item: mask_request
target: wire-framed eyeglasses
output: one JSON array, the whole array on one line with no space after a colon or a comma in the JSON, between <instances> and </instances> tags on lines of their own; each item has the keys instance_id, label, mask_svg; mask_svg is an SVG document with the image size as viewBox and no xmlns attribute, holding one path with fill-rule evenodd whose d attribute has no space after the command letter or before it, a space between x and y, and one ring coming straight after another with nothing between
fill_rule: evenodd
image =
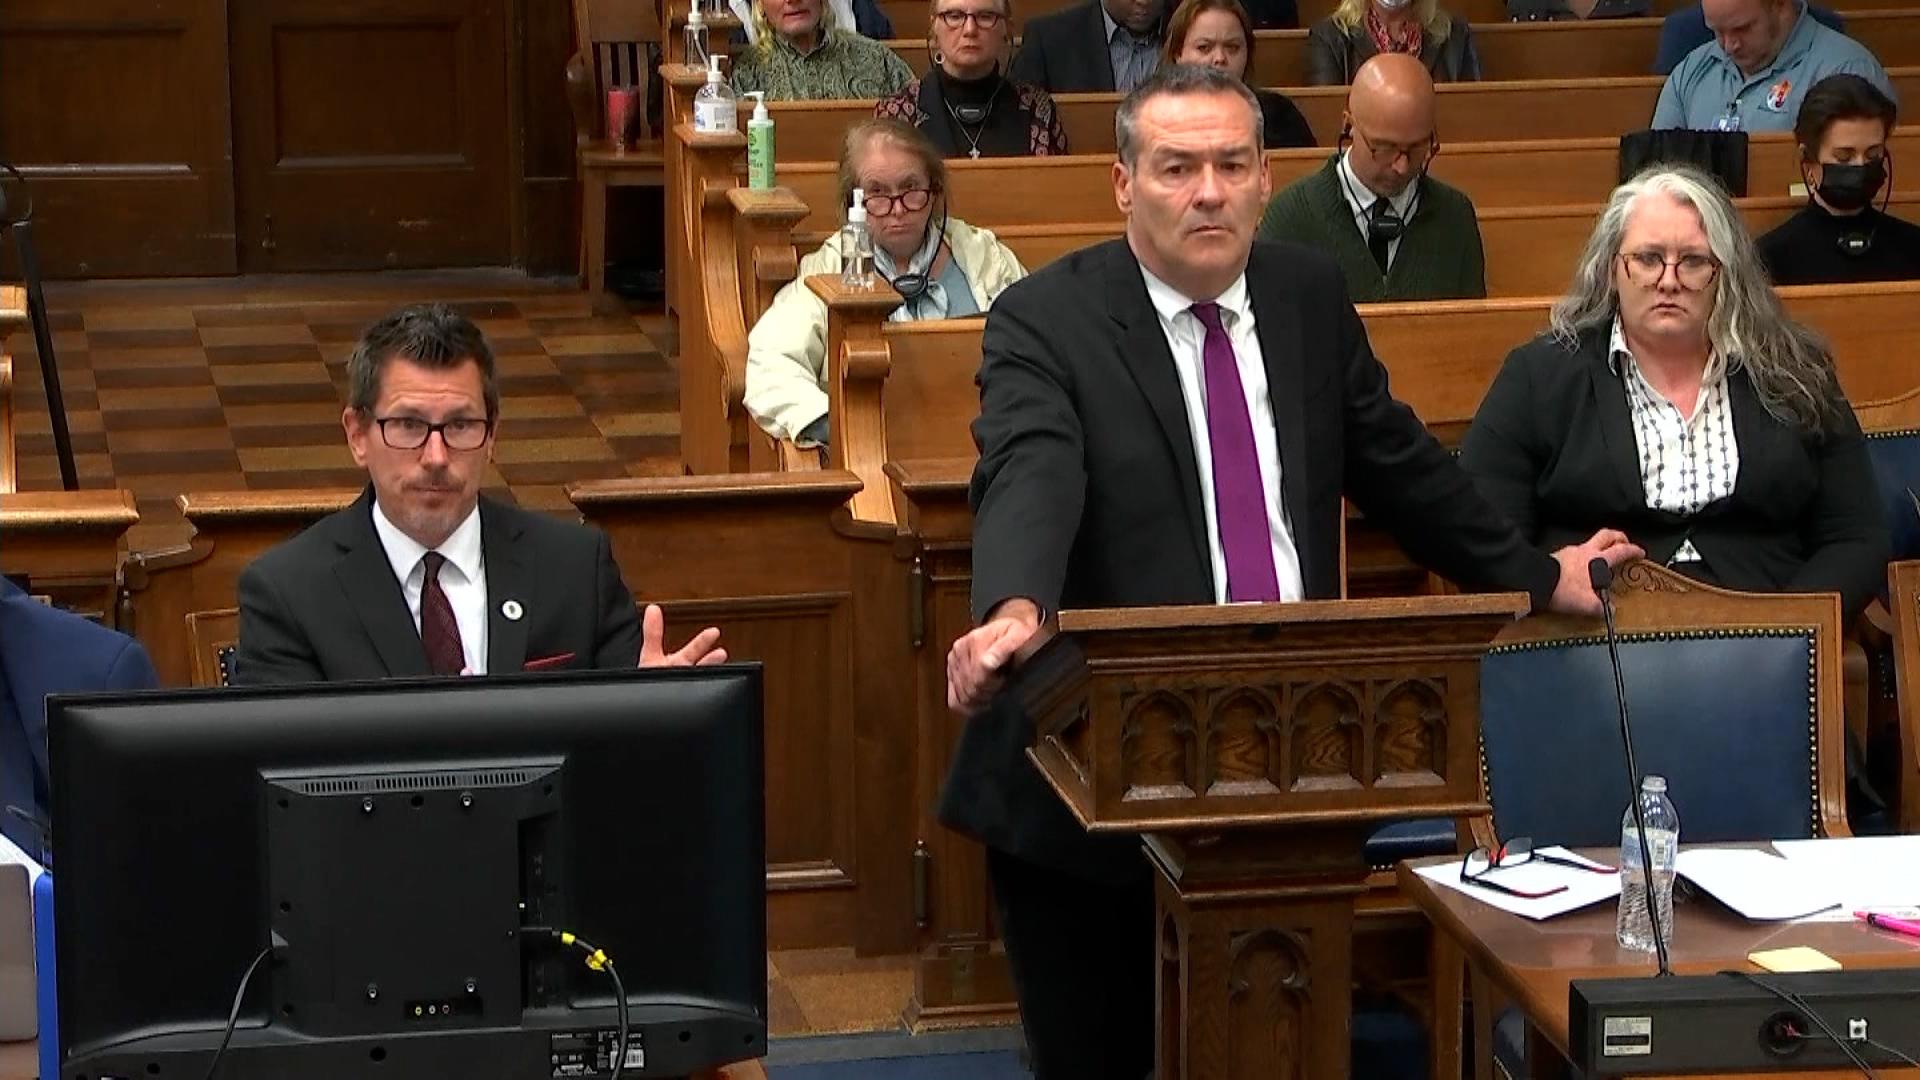
<instances>
[{"instance_id":1,"label":"wire-framed eyeglasses","mask_svg":"<svg viewBox=\"0 0 1920 1080\"><path fill-rule=\"evenodd\" d=\"M1490 876L1494 871L1514 868L1532 862L1540 862L1593 873L1608 874L1618 873L1617 869L1536 850L1530 837L1521 836L1490 847L1477 847L1463 858L1460 874L1462 882L1523 899L1539 899L1568 891L1565 884L1542 889L1529 889L1494 880Z\"/></svg>"},{"instance_id":2,"label":"wire-framed eyeglasses","mask_svg":"<svg viewBox=\"0 0 1920 1080\"><path fill-rule=\"evenodd\" d=\"M1670 260L1664 252L1648 249L1623 253L1620 258L1630 281L1643 288L1655 288L1663 280L1669 267L1673 269L1676 280L1682 289L1695 292L1703 290L1713 282L1720 267L1719 261L1710 255L1695 253L1686 253Z\"/></svg>"},{"instance_id":3,"label":"wire-framed eyeglasses","mask_svg":"<svg viewBox=\"0 0 1920 1080\"><path fill-rule=\"evenodd\" d=\"M994 10L976 11L969 11L961 9L948 9L937 12L935 17L948 29L959 30L970 20L982 30L994 30L1005 16L1003 12Z\"/></svg>"},{"instance_id":4,"label":"wire-framed eyeglasses","mask_svg":"<svg viewBox=\"0 0 1920 1080\"><path fill-rule=\"evenodd\" d=\"M432 435L438 431L448 451L469 451L478 449L485 444L493 425L491 420L468 418L457 418L439 423L433 423L417 417L398 416L374 419L387 446L397 450L416 450L424 447Z\"/></svg>"}]
</instances>

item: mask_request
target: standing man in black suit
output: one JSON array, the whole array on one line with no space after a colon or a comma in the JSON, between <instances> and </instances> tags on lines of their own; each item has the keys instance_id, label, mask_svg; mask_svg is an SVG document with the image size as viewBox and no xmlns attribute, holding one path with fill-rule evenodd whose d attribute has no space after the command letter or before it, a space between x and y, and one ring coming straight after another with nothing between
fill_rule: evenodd
<instances>
[{"instance_id":1,"label":"standing man in black suit","mask_svg":"<svg viewBox=\"0 0 1920 1080\"><path fill-rule=\"evenodd\" d=\"M1342 496L1385 525L1416 560L1469 587L1527 591L1536 607L1598 612L1587 569L1595 555L1617 565L1641 552L1611 529L1550 555L1534 550L1475 491L1472 483L1406 407L1394 401L1334 262L1304 248L1253 242L1270 184L1261 158L1259 103L1245 84L1215 68L1177 67L1158 74L1124 101L1117 118L1116 200L1127 221L1125 238L1066 256L1004 292L984 330L974 481L973 609L980 626L954 643L948 663L950 705L971 716L942 795L941 820L986 842L996 903L1038 1080L1141 1080L1153 1065L1154 974L1151 871L1136 842L1086 836L1024 756L1032 724L997 693L1007 660L1056 609L1339 597Z\"/></svg>"},{"instance_id":2,"label":"standing man in black suit","mask_svg":"<svg viewBox=\"0 0 1920 1080\"><path fill-rule=\"evenodd\" d=\"M615 564L604 532L480 497L480 481L493 449L500 404L494 355L478 327L443 305L416 305L386 316L366 332L348 362L349 400L342 420L355 462L367 469L371 482L358 501L256 559L239 578L240 636L232 682L258 684L722 662L717 630L708 628L675 654L664 652L662 612L652 605L641 618Z\"/></svg>"},{"instance_id":3,"label":"standing man in black suit","mask_svg":"<svg viewBox=\"0 0 1920 1080\"><path fill-rule=\"evenodd\" d=\"M1011 67L1011 78L1036 85L1052 94L1075 92L1129 92L1150 76L1157 66L1162 52L1167 11L1166 0L1086 0L1080 4L1028 21Z\"/></svg>"}]
</instances>

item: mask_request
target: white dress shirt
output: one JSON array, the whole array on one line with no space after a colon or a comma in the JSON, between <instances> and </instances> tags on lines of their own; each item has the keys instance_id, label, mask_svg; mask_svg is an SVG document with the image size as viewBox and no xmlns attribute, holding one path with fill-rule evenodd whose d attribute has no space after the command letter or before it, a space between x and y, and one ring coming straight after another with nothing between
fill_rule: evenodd
<instances>
[{"instance_id":1,"label":"white dress shirt","mask_svg":"<svg viewBox=\"0 0 1920 1080\"><path fill-rule=\"evenodd\" d=\"M1615 317L1608 362L1623 380L1631 413L1646 504L1649 508L1690 516L1733 493L1739 470L1738 446L1733 430L1725 367L1717 352L1711 356L1690 416L1682 416L1680 409L1651 386L1628 348L1620 321ZM1675 553L1672 562L1699 561L1701 557L1688 538Z\"/></svg>"},{"instance_id":2,"label":"white dress shirt","mask_svg":"<svg viewBox=\"0 0 1920 1080\"><path fill-rule=\"evenodd\" d=\"M1364 186L1351 168L1349 158L1355 147L1349 146L1341 155L1337 167L1338 177L1343 195L1354 215L1357 228L1364 244L1368 236L1368 223L1372 206L1379 197L1370 189ZM1387 201L1403 222L1409 222L1419 183L1417 179ZM1388 244L1388 265L1390 269L1400 246L1400 239L1396 238Z\"/></svg>"},{"instance_id":3,"label":"white dress shirt","mask_svg":"<svg viewBox=\"0 0 1920 1080\"><path fill-rule=\"evenodd\" d=\"M466 666L473 675L486 675L488 622L486 577L482 551L482 532L478 505L436 550L447 560L441 568L439 582L452 608L460 634ZM376 501L373 514L373 525L404 594L417 633L420 628L425 572L424 557L430 551L392 524Z\"/></svg>"},{"instance_id":4,"label":"white dress shirt","mask_svg":"<svg viewBox=\"0 0 1920 1080\"><path fill-rule=\"evenodd\" d=\"M1213 301L1221 307L1223 326L1231 340L1251 422L1281 600L1300 600L1304 595L1301 566L1282 495L1277 429L1259 340L1244 273ZM1190 310L1194 302L1141 266L1147 290L1174 359L1193 442L1217 602L1226 603L1228 586L1225 555L1220 537L1213 477L1204 372L1205 327Z\"/></svg>"}]
</instances>

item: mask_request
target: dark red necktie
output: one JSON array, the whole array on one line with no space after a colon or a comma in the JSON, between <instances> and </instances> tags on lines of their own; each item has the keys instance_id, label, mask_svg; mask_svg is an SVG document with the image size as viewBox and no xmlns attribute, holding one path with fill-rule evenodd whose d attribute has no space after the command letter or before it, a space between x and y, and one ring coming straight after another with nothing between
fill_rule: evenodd
<instances>
[{"instance_id":1,"label":"dark red necktie","mask_svg":"<svg viewBox=\"0 0 1920 1080\"><path fill-rule=\"evenodd\" d=\"M422 640L432 672L437 675L459 675L466 667L463 645L458 625L451 605L441 586L439 574L447 559L438 552L428 552L423 558L425 573L421 604L420 628Z\"/></svg>"}]
</instances>

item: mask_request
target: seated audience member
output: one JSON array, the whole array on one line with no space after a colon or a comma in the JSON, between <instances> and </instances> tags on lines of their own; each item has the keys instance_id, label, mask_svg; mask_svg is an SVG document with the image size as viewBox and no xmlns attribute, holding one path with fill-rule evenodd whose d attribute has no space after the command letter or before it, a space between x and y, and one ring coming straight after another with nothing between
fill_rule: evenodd
<instances>
[{"instance_id":1,"label":"seated audience member","mask_svg":"<svg viewBox=\"0 0 1920 1080\"><path fill-rule=\"evenodd\" d=\"M881 98L895 93L914 77L905 62L886 45L837 26L825 0L753 0L754 40L734 59L730 82L737 93L765 92L769 100L815 100Z\"/></svg>"},{"instance_id":2,"label":"seated audience member","mask_svg":"<svg viewBox=\"0 0 1920 1080\"><path fill-rule=\"evenodd\" d=\"M865 194L878 275L892 281L907 299L890 316L894 322L982 315L1000 292L1027 273L1015 255L990 233L948 215L945 162L920 130L892 119L862 123L848 133L840 160L839 187L843 208L856 188ZM800 262L796 279L782 288L750 332L744 399L747 410L767 433L805 447L824 446L829 440L826 355L828 308L806 285L807 276L839 273L842 267L841 237L837 234Z\"/></svg>"},{"instance_id":3,"label":"seated audience member","mask_svg":"<svg viewBox=\"0 0 1920 1080\"><path fill-rule=\"evenodd\" d=\"M1168 64L1196 64L1216 66L1245 81L1253 59L1254 35L1249 15L1239 0L1183 0L1169 21L1165 57ZM1263 149L1270 150L1312 146L1317 143L1308 121L1293 102L1277 90L1254 89L1263 112Z\"/></svg>"},{"instance_id":4,"label":"seated audience member","mask_svg":"<svg viewBox=\"0 0 1920 1080\"><path fill-rule=\"evenodd\" d=\"M726 659L709 627L675 654L664 653L661 610L651 605L640 617L603 532L546 514L526 511L481 495L480 484L493 450L501 406L494 354L474 323L445 305L415 305L385 316L366 331L346 363L350 397L342 418L350 451L371 480L359 500L257 558L238 577L239 639L232 680L237 685L309 683L394 677L716 663Z\"/></svg>"},{"instance_id":5,"label":"seated audience member","mask_svg":"<svg viewBox=\"0 0 1920 1080\"><path fill-rule=\"evenodd\" d=\"M1076 92L1117 92L1124 95L1149 76L1157 66L1164 36L1165 0L1088 0L1028 21L1009 74L1017 81L1030 83L1053 94Z\"/></svg>"},{"instance_id":6,"label":"seated audience member","mask_svg":"<svg viewBox=\"0 0 1920 1080\"><path fill-rule=\"evenodd\" d=\"M1319 249L1337 259L1353 302L1477 298L1486 296L1483 248L1473 204L1463 193L1427 175L1431 159L1439 150L1433 83L1419 61L1405 55L1382 54L1364 64L1349 94L1338 150L1321 170L1298 180L1274 195L1259 226L1262 239L1291 241Z\"/></svg>"},{"instance_id":7,"label":"seated audience member","mask_svg":"<svg viewBox=\"0 0 1920 1080\"><path fill-rule=\"evenodd\" d=\"M1823 77L1841 72L1862 75L1891 96L1891 85L1879 62L1858 42L1808 17L1805 0L1703 0L1701 12L1715 39L1695 49L1673 69L1662 89L1650 127L1760 132L1790 130L1806 91Z\"/></svg>"},{"instance_id":8,"label":"seated audience member","mask_svg":"<svg viewBox=\"0 0 1920 1080\"><path fill-rule=\"evenodd\" d=\"M0 577L0 833L35 860L45 862L46 838L40 831L50 816L50 781L45 700L51 694L96 691L153 689L159 686L158 677L142 645L126 635L40 602L9 580Z\"/></svg>"},{"instance_id":9,"label":"seated audience member","mask_svg":"<svg viewBox=\"0 0 1920 1080\"><path fill-rule=\"evenodd\" d=\"M875 0L828 0L830 11L829 17L839 26L853 26L860 36L880 41L888 41L896 36L890 19ZM742 31L736 31L735 41L750 44L758 40L758 32L755 27L751 0L728 0L728 6L743 25Z\"/></svg>"},{"instance_id":10,"label":"seated audience member","mask_svg":"<svg viewBox=\"0 0 1920 1080\"><path fill-rule=\"evenodd\" d=\"M1698 2L1666 15L1663 20L1652 74L1668 76L1690 52L1713 41L1714 33L1708 29L1704 12ZM1808 4L1807 11L1817 22L1839 33L1846 33L1845 20L1839 13L1823 6Z\"/></svg>"},{"instance_id":11,"label":"seated audience member","mask_svg":"<svg viewBox=\"0 0 1920 1080\"><path fill-rule=\"evenodd\" d=\"M1509 21L1561 21L1610 19L1648 16L1650 12L1649 0L1505 0Z\"/></svg>"},{"instance_id":12,"label":"seated audience member","mask_svg":"<svg viewBox=\"0 0 1920 1080\"><path fill-rule=\"evenodd\" d=\"M1434 82L1474 81L1480 79L1480 66L1468 22L1439 8L1436 0L1342 0L1335 12L1312 25L1307 38L1309 85L1342 85L1352 83L1364 63L1378 54L1404 54L1422 62Z\"/></svg>"},{"instance_id":13,"label":"seated audience member","mask_svg":"<svg viewBox=\"0 0 1920 1080\"><path fill-rule=\"evenodd\" d=\"M1794 128L1809 205L1758 240L1759 252L1775 285L1818 284L1920 279L1920 227L1889 215L1872 204L1889 185L1893 162L1887 144L1897 116L1895 103L1859 75L1829 75L1807 92Z\"/></svg>"},{"instance_id":14,"label":"seated audience member","mask_svg":"<svg viewBox=\"0 0 1920 1080\"><path fill-rule=\"evenodd\" d=\"M1462 460L1486 498L1543 551L1604 528L1620 529L1655 561L1709 583L1745 591L1837 592L1851 620L1884 583L1890 536L1863 435L1841 391L1826 342L1788 316L1774 293L1731 200L1703 174L1684 168L1655 168L1616 189L1582 255L1571 292L1552 307L1551 331L1512 352L1487 392L1463 444Z\"/></svg>"},{"instance_id":15,"label":"seated audience member","mask_svg":"<svg viewBox=\"0 0 1920 1080\"><path fill-rule=\"evenodd\" d=\"M1042 88L1004 77L1003 70L1013 37L1008 0L932 0L930 36L935 45L930 71L876 105L876 116L901 120L919 128L944 157L991 157L1068 154L1067 134L1051 96Z\"/></svg>"}]
</instances>

